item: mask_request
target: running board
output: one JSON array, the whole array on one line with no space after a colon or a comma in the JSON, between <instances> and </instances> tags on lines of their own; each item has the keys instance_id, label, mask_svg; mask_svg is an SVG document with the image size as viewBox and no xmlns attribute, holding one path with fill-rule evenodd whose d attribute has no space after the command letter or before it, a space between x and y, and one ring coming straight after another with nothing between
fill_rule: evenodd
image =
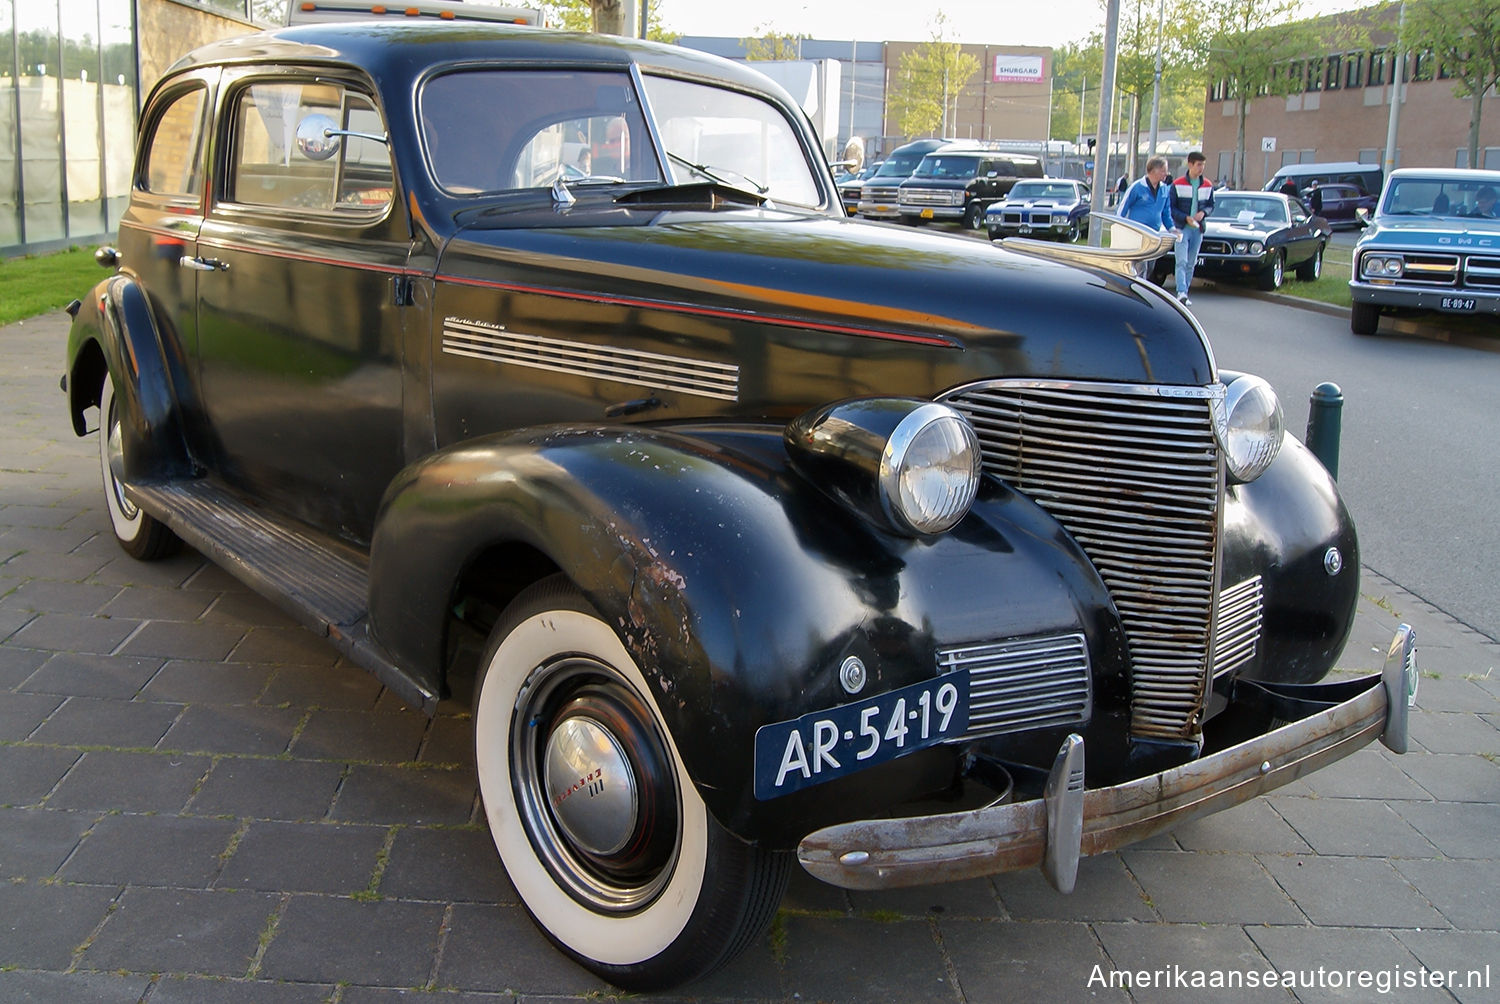
<instances>
[{"instance_id":1,"label":"running board","mask_svg":"<svg viewBox=\"0 0 1500 1004\"><path fill-rule=\"evenodd\" d=\"M432 715L439 698L395 665L368 632L368 560L364 555L332 543L294 523L279 519L252 507L233 494L209 482L198 480L129 487L129 495L144 509L168 526L178 537L327 641L351 660L371 672L403 701Z\"/></svg>"}]
</instances>

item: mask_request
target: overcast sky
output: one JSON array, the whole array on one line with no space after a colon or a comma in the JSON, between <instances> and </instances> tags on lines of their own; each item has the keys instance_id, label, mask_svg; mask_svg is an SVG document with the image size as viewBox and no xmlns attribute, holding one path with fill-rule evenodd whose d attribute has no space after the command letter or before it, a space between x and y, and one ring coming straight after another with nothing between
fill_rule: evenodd
<instances>
[{"instance_id":1,"label":"overcast sky","mask_svg":"<svg viewBox=\"0 0 1500 1004\"><path fill-rule=\"evenodd\" d=\"M763 34L767 27L781 33L799 34L824 39L875 41L920 41L932 38L934 15L941 10L951 25L946 37L963 43L1048 46L1054 47L1081 39L1103 21L1103 5L1095 0L856 0L652 0L659 7L666 29L688 35L747 37ZM1303 0L1303 11L1310 15L1367 6L1375 0Z\"/></svg>"}]
</instances>

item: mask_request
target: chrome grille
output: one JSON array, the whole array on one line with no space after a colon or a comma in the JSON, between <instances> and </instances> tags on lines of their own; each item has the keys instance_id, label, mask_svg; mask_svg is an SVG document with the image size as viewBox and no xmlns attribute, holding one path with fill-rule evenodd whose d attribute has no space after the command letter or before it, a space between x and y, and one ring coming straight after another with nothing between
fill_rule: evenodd
<instances>
[{"instance_id":1,"label":"chrome grille","mask_svg":"<svg viewBox=\"0 0 1500 1004\"><path fill-rule=\"evenodd\" d=\"M985 736L1081 721L1088 715L1091 677L1086 641L1080 633L1062 636L1022 639L942 649L938 654L939 672L967 669L971 675L968 730L954 742Z\"/></svg>"},{"instance_id":2,"label":"chrome grille","mask_svg":"<svg viewBox=\"0 0 1500 1004\"><path fill-rule=\"evenodd\" d=\"M1221 493L1219 454L1213 430L1213 389L1032 381L999 381L964 389L947 400L970 418L982 443L985 470L1035 500L1067 529L1092 561L1113 596L1126 635L1131 661L1132 704L1131 731L1135 736L1184 741L1196 737L1206 688L1214 603L1219 506Z\"/></svg>"},{"instance_id":3,"label":"chrome grille","mask_svg":"<svg viewBox=\"0 0 1500 1004\"><path fill-rule=\"evenodd\" d=\"M932 206L949 206L962 203L962 193L944 189L923 189L901 188L900 193L900 202L910 204Z\"/></svg>"},{"instance_id":4,"label":"chrome grille","mask_svg":"<svg viewBox=\"0 0 1500 1004\"><path fill-rule=\"evenodd\" d=\"M1407 282L1451 286L1457 285L1459 269L1459 258L1455 255L1425 254L1414 254L1408 253L1402 256L1404 262L1402 279Z\"/></svg>"},{"instance_id":5,"label":"chrome grille","mask_svg":"<svg viewBox=\"0 0 1500 1004\"><path fill-rule=\"evenodd\" d=\"M1500 257L1483 257L1471 254L1466 260L1464 272L1464 285L1470 287L1500 287Z\"/></svg>"},{"instance_id":6,"label":"chrome grille","mask_svg":"<svg viewBox=\"0 0 1500 1004\"><path fill-rule=\"evenodd\" d=\"M1212 674L1215 678L1236 669L1253 658L1256 652L1262 624L1263 596L1261 576L1256 576L1221 591L1216 622L1213 667Z\"/></svg>"},{"instance_id":7,"label":"chrome grille","mask_svg":"<svg viewBox=\"0 0 1500 1004\"><path fill-rule=\"evenodd\" d=\"M1222 240L1203 239L1200 248L1200 254L1204 254L1227 255L1231 253L1231 246L1229 242Z\"/></svg>"}]
</instances>

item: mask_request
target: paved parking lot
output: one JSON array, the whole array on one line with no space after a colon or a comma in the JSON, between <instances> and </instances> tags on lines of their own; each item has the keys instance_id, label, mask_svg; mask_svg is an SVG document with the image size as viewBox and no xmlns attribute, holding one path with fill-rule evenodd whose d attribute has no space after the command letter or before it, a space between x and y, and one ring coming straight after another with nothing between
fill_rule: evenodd
<instances>
[{"instance_id":1,"label":"paved parking lot","mask_svg":"<svg viewBox=\"0 0 1500 1004\"><path fill-rule=\"evenodd\" d=\"M606 999L614 992L559 956L532 928L496 862L478 807L466 706L448 701L433 720L406 709L332 649L191 551L158 565L132 562L112 542L98 482L96 439L73 437L57 386L67 325L61 316L0 328L0 568L0 1001L304 1002ZM1416 626L1423 670L1413 753L1397 758L1377 746L1275 794L1121 853L1084 861L1076 894L1063 898L1032 873L886 894L845 893L797 874L772 932L729 969L668 999L876 1002L1301 1000L1500 1001L1500 648L1368 571L1347 668L1376 669L1398 621ZM1213 983L1273 971L1299 988L1212 990ZM1479 986L1433 988L1431 972L1480 973ZM1147 975L1133 991L1120 989L1119 969Z\"/></svg>"}]
</instances>

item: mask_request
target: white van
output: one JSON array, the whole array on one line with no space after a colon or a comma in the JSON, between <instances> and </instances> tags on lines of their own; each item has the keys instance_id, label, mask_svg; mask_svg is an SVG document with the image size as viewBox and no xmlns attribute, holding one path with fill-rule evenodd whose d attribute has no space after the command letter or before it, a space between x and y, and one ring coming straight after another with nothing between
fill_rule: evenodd
<instances>
[{"instance_id":1,"label":"white van","mask_svg":"<svg viewBox=\"0 0 1500 1004\"><path fill-rule=\"evenodd\" d=\"M373 18L392 19L407 17L423 20L433 19L481 21L530 25L542 25L542 12L534 8L457 0L394 0L390 3L380 3L369 0L292 0L288 14L288 24L293 25L322 22L364 20Z\"/></svg>"}]
</instances>

